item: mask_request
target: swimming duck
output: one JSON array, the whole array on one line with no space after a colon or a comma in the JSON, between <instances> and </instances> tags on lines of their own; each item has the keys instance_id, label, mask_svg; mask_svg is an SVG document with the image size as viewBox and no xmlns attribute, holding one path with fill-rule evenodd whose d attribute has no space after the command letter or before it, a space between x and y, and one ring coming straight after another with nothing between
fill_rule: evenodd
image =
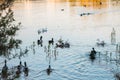
<instances>
[{"instance_id":1,"label":"swimming duck","mask_svg":"<svg viewBox=\"0 0 120 80\"><path fill-rule=\"evenodd\" d=\"M24 63L24 72L27 77L28 75L28 70L29 72L27 65L25 61Z\"/></svg>"},{"instance_id":2,"label":"swimming duck","mask_svg":"<svg viewBox=\"0 0 120 80\"><path fill-rule=\"evenodd\" d=\"M46 71L49 76L52 71L50 64Z\"/></svg>"},{"instance_id":3,"label":"swimming duck","mask_svg":"<svg viewBox=\"0 0 120 80\"><path fill-rule=\"evenodd\" d=\"M5 64L2 69L2 77L5 78L8 76L8 68L6 63L8 62L5 60Z\"/></svg>"}]
</instances>

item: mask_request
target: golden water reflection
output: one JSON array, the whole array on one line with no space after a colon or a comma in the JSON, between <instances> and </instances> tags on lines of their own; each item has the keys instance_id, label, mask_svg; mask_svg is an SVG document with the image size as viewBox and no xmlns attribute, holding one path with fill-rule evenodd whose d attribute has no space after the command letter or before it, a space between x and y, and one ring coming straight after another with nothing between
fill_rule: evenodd
<instances>
[{"instance_id":1,"label":"golden water reflection","mask_svg":"<svg viewBox=\"0 0 120 80\"><path fill-rule=\"evenodd\" d=\"M81 6L86 7L99 8L106 8L110 6L110 5L114 6L118 5L116 6L120 6L120 1L118 0L49 0L46 2L60 3L61 3L65 2L63 3L67 2L65 3L69 2L69 5L72 6Z\"/></svg>"},{"instance_id":2,"label":"golden water reflection","mask_svg":"<svg viewBox=\"0 0 120 80\"><path fill-rule=\"evenodd\" d=\"M99 8L106 8L110 6L108 5L114 5L112 6L119 5L120 5L120 1L118 0L14 0L17 2L21 2L25 4L27 4L31 2L32 1L36 1L37 3L37 1L49 3L66 3L64 2L69 3L69 6L81 6L86 7ZM0 3L3 1L5 0L0 0Z\"/></svg>"},{"instance_id":3,"label":"golden water reflection","mask_svg":"<svg viewBox=\"0 0 120 80\"><path fill-rule=\"evenodd\" d=\"M65 2L69 2L70 4L70 6L82 6L87 7L100 8L104 8L108 6L109 4L109 0L50 0L47 2L53 2L58 3Z\"/></svg>"}]
</instances>

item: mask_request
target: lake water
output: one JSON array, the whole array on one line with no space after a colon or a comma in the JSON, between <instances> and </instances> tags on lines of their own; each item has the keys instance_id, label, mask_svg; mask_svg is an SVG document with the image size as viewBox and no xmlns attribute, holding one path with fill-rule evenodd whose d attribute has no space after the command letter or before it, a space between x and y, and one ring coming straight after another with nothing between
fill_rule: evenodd
<instances>
[{"instance_id":1,"label":"lake water","mask_svg":"<svg viewBox=\"0 0 120 80\"><path fill-rule=\"evenodd\" d=\"M29 69L29 74L26 78L23 74L21 77L15 80L115 80L114 75L114 73L117 69L119 72L119 66L118 64L117 66L115 62L106 61L103 55L102 56L103 58L97 58L93 63L89 58L89 52L91 51L92 47L94 47L96 51L100 51L103 54L107 51L112 52L116 51L115 46L116 45L111 45L110 39L111 41L110 34L113 28L114 28L116 32L116 43L120 42L120 5L118 1L118 3L108 0L110 1L104 1L101 6L96 3L95 2L92 6L92 1L89 5L88 2L73 1L69 2L64 0L60 1L48 0L19 0L14 3L14 5L12 8L14 12L14 16L17 22L21 22L22 26L18 33L17 32L16 38L20 38L23 42L21 46L22 49L28 48L28 52L25 56L21 57L22 64L25 60ZM58 48L57 51L58 53L56 58L56 60L54 55L52 53L50 58L45 56L47 55L44 51L44 46L48 46L48 41L53 37L55 42L56 42L61 38L65 41L69 41L71 45L71 47L62 49ZM7 64L10 69L13 66L18 65L20 60L18 57L8 60ZM101 40L104 40L107 44L103 47L98 47L95 45L98 38ZM37 46L36 42L41 37L39 36L43 36L43 47ZM50 75L47 75L46 71L44 71L48 68L50 62L50 64L53 69L54 69ZM37 31L42 28L46 28L49 30L48 31L39 35L38 35ZM1 64L0 65L0 69L2 69L3 65L4 58L3 55L0 59ZM34 43L32 42L35 42L35 46L32 50L30 46ZM90 13L90 15L85 15L81 16L82 13ZM54 50L54 46L50 46L51 50ZM19 55L19 51L15 53L18 53Z\"/></svg>"}]
</instances>

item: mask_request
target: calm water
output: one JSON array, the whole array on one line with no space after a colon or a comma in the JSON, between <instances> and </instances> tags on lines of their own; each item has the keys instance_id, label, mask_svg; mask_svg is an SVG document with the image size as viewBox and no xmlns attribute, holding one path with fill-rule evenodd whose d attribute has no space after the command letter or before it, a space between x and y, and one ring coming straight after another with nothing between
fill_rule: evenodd
<instances>
[{"instance_id":1,"label":"calm water","mask_svg":"<svg viewBox=\"0 0 120 80\"><path fill-rule=\"evenodd\" d=\"M119 70L118 66L113 62L114 63L108 62L106 62L104 58L98 59L97 59L93 62L92 63L89 59L89 52L93 46L96 50L102 52L102 54L105 54L105 51L115 51L115 47L114 45L110 45L110 34L112 30L113 26L115 28L116 32L116 38L117 42L120 42L120 36L119 38L120 32L120 6L114 2L110 1L111 2L104 2L103 6L97 5L93 6L89 6L85 7L79 5L82 5L79 1L77 2L55 1L41 0L29 0L24 1L20 0L22 1L16 1L13 7L14 14L17 21L22 23L22 27L20 31L18 32L16 37L22 40L23 42L21 46L24 50L27 47L29 50L28 54L22 57L21 60L22 62L26 61L30 71L29 70L29 75L28 77L24 77L24 75L20 75L22 76L17 80L67 80L115 80L114 75L114 71ZM49 62L49 58L46 57L46 53L44 51L44 46L47 46L48 40L49 40L53 37L56 43L61 36L64 41L69 40L71 47L68 49L57 49L58 54L57 55L56 60L53 54L51 54L51 67L54 69L52 73L48 76L45 70L48 68ZM43 47L36 46L35 45L34 50L30 48L31 45L38 40L41 35L43 36ZM18 58L14 58L10 60L8 60L8 65L11 69L12 66L18 65L20 60ZM104 48L102 47L96 47L95 43L98 38L101 40L104 40L107 44ZM47 28L49 32L38 35L37 31L42 28ZM3 65L4 57L1 57L0 60L1 64L0 65L0 69L1 69ZM91 15L87 15L81 16L79 15L83 13L91 13ZM51 50L53 50L55 46L51 46ZM65 9L62 12L61 9ZM13 53L15 53L14 50Z\"/></svg>"}]
</instances>

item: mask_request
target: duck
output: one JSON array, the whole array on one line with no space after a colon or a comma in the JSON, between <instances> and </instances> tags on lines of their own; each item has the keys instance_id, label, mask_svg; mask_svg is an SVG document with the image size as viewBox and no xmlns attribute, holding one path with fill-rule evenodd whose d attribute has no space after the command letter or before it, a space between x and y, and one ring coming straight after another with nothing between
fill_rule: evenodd
<instances>
[{"instance_id":1,"label":"duck","mask_svg":"<svg viewBox=\"0 0 120 80\"><path fill-rule=\"evenodd\" d=\"M61 11L64 11L64 9L61 9Z\"/></svg>"},{"instance_id":2,"label":"duck","mask_svg":"<svg viewBox=\"0 0 120 80\"><path fill-rule=\"evenodd\" d=\"M39 31L38 29L38 36L41 32L40 29Z\"/></svg>"},{"instance_id":3,"label":"duck","mask_svg":"<svg viewBox=\"0 0 120 80\"><path fill-rule=\"evenodd\" d=\"M26 63L26 62L24 62L24 72L27 77L28 75L29 70Z\"/></svg>"},{"instance_id":4,"label":"duck","mask_svg":"<svg viewBox=\"0 0 120 80\"><path fill-rule=\"evenodd\" d=\"M70 44L66 41L64 45L65 48L70 48Z\"/></svg>"},{"instance_id":5,"label":"duck","mask_svg":"<svg viewBox=\"0 0 120 80\"><path fill-rule=\"evenodd\" d=\"M19 66L18 64L16 74L20 74L21 72L22 66L22 62L20 60Z\"/></svg>"},{"instance_id":6,"label":"duck","mask_svg":"<svg viewBox=\"0 0 120 80\"><path fill-rule=\"evenodd\" d=\"M53 45L54 43L54 39L52 37L52 39L48 41L48 43Z\"/></svg>"},{"instance_id":7,"label":"duck","mask_svg":"<svg viewBox=\"0 0 120 80\"><path fill-rule=\"evenodd\" d=\"M47 32L47 28L43 28L42 31L42 33Z\"/></svg>"},{"instance_id":8,"label":"duck","mask_svg":"<svg viewBox=\"0 0 120 80\"><path fill-rule=\"evenodd\" d=\"M49 76L52 71L50 64L46 71Z\"/></svg>"},{"instance_id":9,"label":"duck","mask_svg":"<svg viewBox=\"0 0 120 80\"><path fill-rule=\"evenodd\" d=\"M90 53L90 59L95 59L96 52L94 48L92 48L92 51Z\"/></svg>"},{"instance_id":10,"label":"duck","mask_svg":"<svg viewBox=\"0 0 120 80\"><path fill-rule=\"evenodd\" d=\"M37 44L39 45L43 43L42 36L39 37L41 38L37 40Z\"/></svg>"},{"instance_id":11,"label":"duck","mask_svg":"<svg viewBox=\"0 0 120 80\"><path fill-rule=\"evenodd\" d=\"M117 80L120 80L120 73L117 73L114 75Z\"/></svg>"},{"instance_id":12,"label":"duck","mask_svg":"<svg viewBox=\"0 0 120 80\"><path fill-rule=\"evenodd\" d=\"M5 59L5 64L2 69L2 77L5 78L8 76L8 70L7 61Z\"/></svg>"}]
</instances>

